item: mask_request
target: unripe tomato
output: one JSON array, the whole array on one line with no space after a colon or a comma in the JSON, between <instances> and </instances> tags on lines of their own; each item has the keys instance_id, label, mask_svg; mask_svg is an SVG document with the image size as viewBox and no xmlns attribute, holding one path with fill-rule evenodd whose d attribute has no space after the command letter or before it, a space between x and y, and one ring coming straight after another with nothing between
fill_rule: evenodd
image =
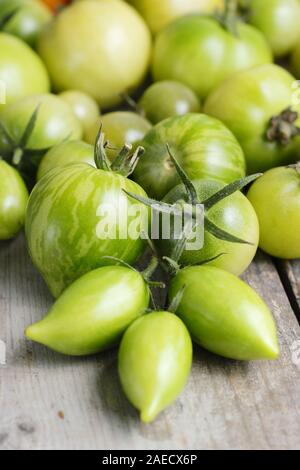
<instances>
[{"instance_id":1,"label":"unripe tomato","mask_svg":"<svg viewBox=\"0 0 300 470\"><path fill-rule=\"evenodd\" d=\"M82 125L83 132L84 136L86 133L95 122L99 116L100 112L99 108L95 100L88 95L79 91L75 90L69 90L59 94L59 97L69 104L74 114ZM94 145L95 139L93 143Z\"/></svg>"}]
</instances>

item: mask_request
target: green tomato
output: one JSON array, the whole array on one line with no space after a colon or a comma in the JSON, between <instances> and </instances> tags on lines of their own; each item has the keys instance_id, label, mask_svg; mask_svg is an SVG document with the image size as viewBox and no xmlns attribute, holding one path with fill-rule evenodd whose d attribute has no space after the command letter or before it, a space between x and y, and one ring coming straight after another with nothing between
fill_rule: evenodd
<instances>
[{"instance_id":1,"label":"green tomato","mask_svg":"<svg viewBox=\"0 0 300 470\"><path fill-rule=\"evenodd\" d=\"M108 149L107 154L111 159L115 154L115 149L121 149L125 143L130 144L136 147L146 134L152 127L148 120L147 120L138 114L133 112L119 111L104 114L97 119L85 134L85 140L90 144L94 145L98 133L101 125L106 138L109 142L109 145L113 150Z\"/></svg>"},{"instance_id":2,"label":"green tomato","mask_svg":"<svg viewBox=\"0 0 300 470\"><path fill-rule=\"evenodd\" d=\"M102 109L116 105L122 101L122 93L138 87L146 75L150 60L151 50L151 35L144 21L132 7L120 0L87 0L81 2L77 2L64 9L41 35L38 44L38 50L48 69L55 89L61 91L72 89L80 90L95 98Z\"/></svg>"},{"instance_id":3,"label":"green tomato","mask_svg":"<svg viewBox=\"0 0 300 470\"><path fill-rule=\"evenodd\" d=\"M46 174L37 184L31 194L28 205L26 220L26 233L29 250L34 263L42 275L54 297L58 297L66 287L87 272L107 264L116 264L111 260L103 259L104 256L112 256L120 259L128 263L134 263L140 255L144 247L144 243L139 236L142 230L148 232L148 210L144 205L138 204L126 195L123 189L145 197L145 193L136 183L114 172L100 170L83 163L79 163L56 168Z\"/></svg>"},{"instance_id":4,"label":"green tomato","mask_svg":"<svg viewBox=\"0 0 300 470\"><path fill-rule=\"evenodd\" d=\"M119 352L119 375L124 392L130 401L140 412L141 420L146 423L153 421L159 413L173 402L181 392L185 385L191 368L192 356L192 344L189 333L180 319L173 314L166 312L152 312L135 321L126 332L122 340Z\"/></svg>"},{"instance_id":5,"label":"green tomato","mask_svg":"<svg viewBox=\"0 0 300 470\"><path fill-rule=\"evenodd\" d=\"M251 0L249 8L249 22L263 33L271 47L273 52L276 57L280 57L289 53L295 46L300 37L299 33L300 15L300 5L299 0Z\"/></svg>"},{"instance_id":6,"label":"green tomato","mask_svg":"<svg viewBox=\"0 0 300 470\"><path fill-rule=\"evenodd\" d=\"M300 79L300 40L299 40L292 54L291 63L292 69L297 79Z\"/></svg>"},{"instance_id":7,"label":"green tomato","mask_svg":"<svg viewBox=\"0 0 300 470\"><path fill-rule=\"evenodd\" d=\"M128 0L141 14L145 19L151 30L155 34L157 33L168 24L177 18L186 15L190 13L199 12L207 14L208 13L213 13L217 10L222 10L224 6L224 0Z\"/></svg>"},{"instance_id":8,"label":"green tomato","mask_svg":"<svg viewBox=\"0 0 300 470\"><path fill-rule=\"evenodd\" d=\"M31 46L34 47L38 36L45 26L51 20L53 16L49 9L39 1L33 0L0 0L0 25L3 21L2 29L3 31L16 36L26 42Z\"/></svg>"},{"instance_id":9,"label":"green tomato","mask_svg":"<svg viewBox=\"0 0 300 470\"><path fill-rule=\"evenodd\" d=\"M82 92L74 90L69 90L59 94L59 97L70 105L75 115L80 122L82 126L84 135L87 132L97 119L99 117L100 111L97 102L93 98L86 94Z\"/></svg>"},{"instance_id":10,"label":"green tomato","mask_svg":"<svg viewBox=\"0 0 300 470\"><path fill-rule=\"evenodd\" d=\"M200 264L207 260L212 260L208 264L227 270L234 274L239 275L243 273L248 267L252 261L256 253L259 239L259 228L257 216L252 206L244 195L239 191L225 198L210 209L206 211L206 215L210 221L223 230L232 235L248 242L250 244L236 243L222 240L217 238L205 230L204 235L204 245L202 249L186 249L183 253L178 264L185 265ZM226 185L217 181L207 180L197 180L193 182L199 201L205 201ZM179 185L169 192L163 200L170 204L174 204L180 201L187 201L187 197L185 189L183 185ZM157 241L157 245L160 252L163 256L171 256L175 243L179 240L174 240L174 231L171 231L171 235L170 239L161 239Z\"/></svg>"},{"instance_id":11,"label":"green tomato","mask_svg":"<svg viewBox=\"0 0 300 470\"><path fill-rule=\"evenodd\" d=\"M43 158L39 166L37 176L38 181L49 171L59 166L62 166L73 163L86 163L95 166L94 157L94 147L82 141L66 141L55 146L50 149Z\"/></svg>"},{"instance_id":12,"label":"green tomato","mask_svg":"<svg viewBox=\"0 0 300 470\"><path fill-rule=\"evenodd\" d=\"M0 160L0 179L1 183L0 188L0 240L7 240L12 238L17 235L24 225L26 209L28 198L28 194L26 186L18 172L4 161Z\"/></svg>"},{"instance_id":13,"label":"green tomato","mask_svg":"<svg viewBox=\"0 0 300 470\"><path fill-rule=\"evenodd\" d=\"M230 131L219 121L203 114L188 114L184 116L170 118L156 125L145 137L141 142L146 151L139 163L133 175L135 180L145 189L149 196L161 199L175 186L180 182L175 168L167 152L166 145L168 143L175 157L191 179L210 178L228 183L245 176L245 161L241 147Z\"/></svg>"},{"instance_id":14,"label":"green tomato","mask_svg":"<svg viewBox=\"0 0 300 470\"><path fill-rule=\"evenodd\" d=\"M180 271L172 281L169 294L170 301L181 291L183 292L182 298L177 313L186 325L196 343L214 353L228 358L240 360L271 359L277 359L279 352L277 341L275 324L270 310L256 292L245 283L230 273L212 266L198 266L186 268Z\"/></svg>"},{"instance_id":15,"label":"green tomato","mask_svg":"<svg viewBox=\"0 0 300 470\"><path fill-rule=\"evenodd\" d=\"M267 172L257 181L252 186L249 191L248 196L256 211L259 220L260 228L260 240L259 244L261 249L273 256L286 259L300 258L300 173L299 164L294 167L281 167L272 169Z\"/></svg>"},{"instance_id":16,"label":"green tomato","mask_svg":"<svg viewBox=\"0 0 300 470\"><path fill-rule=\"evenodd\" d=\"M173 81L162 81L153 84L145 91L138 104L138 106L143 112L149 121L155 124L167 118L174 116L179 116L194 112L200 112L201 105L196 95L191 89L180 83Z\"/></svg>"},{"instance_id":17,"label":"green tomato","mask_svg":"<svg viewBox=\"0 0 300 470\"><path fill-rule=\"evenodd\" d=\"M212 92L205 104L205 112L221 120L234 134L243 148L246 158L248 174L264 171L278 165L288 164L295 161L300 151L300 139L295 126L299 126L300 122L299 114L300 110L300 104L293 104L293 87L296 80L287 71L276 65L269 64L244 71L227 80ZM280 114L291 107L296 113L290 123L291 113ZM272 117L276 118L271 122Z\"/></svg>"},{"instance_id":18,"label":"green tomato","mask_svg":"<svg viewBox=\"0 0 300 470\"><path fill-rule=\"evenodd\" d=\"M0 33L0 112L2 113L5 106L10 104L25 96L37 93L48 93L50 86L47 70L39 57L32 49L16 37L4 33Z\"/></svg>"},{"instance_id":19,"label":"green tomato","mask_svg":"<svg viewBox=\"0 0 300 470\"><path fill-rule=\"evenodd\" d=\"M215 19L198 15L191 15L175 21L158 34L155 42L152 67L153 74L155 81L168 79L181 82L193 89L200 98L204 98L217 86L230 76L239 71L258 65L272 62L272 55L269 47L261 32L249 25L242 23L238 23L236 36L229 32Z\"/></svg>"},{"instance_id":20,"label":"green tomato","mask_svg":"<svg viewBox=\"0 0 300 470\"><path fill-rule=\"evenodd\" d=\"M103 351L116 345L120 340L123 333L133 321L145 312L149 303L149 290L141 274L134 270L123 266L109 266L96 269L84 275L67 288L42 320L28 327L25 333L27 337L56 351L67 355L78 356L88 355Z\"/></svg>"}]
</instances>

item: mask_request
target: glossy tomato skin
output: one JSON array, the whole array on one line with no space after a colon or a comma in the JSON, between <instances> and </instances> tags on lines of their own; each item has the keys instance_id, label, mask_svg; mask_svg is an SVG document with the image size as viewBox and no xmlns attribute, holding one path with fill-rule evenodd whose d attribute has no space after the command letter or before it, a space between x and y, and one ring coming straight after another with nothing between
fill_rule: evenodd
<instances>
[{"instance_id":1,"label":"glossy tomato skin","mask_svg":"<svg viewBox=\"0 0 300 470\"><path fill-rule=\"evenodd\" d=\"M12 238L17 235L24 225L26 208L28 199L28 192L24 182L18 172L4 161L0 159L0 178L1 182L0 187L0 240L7 240Z\"/></svg>"},{"instance_id":2,"label":"glossy tomato skin","mask_svg":"<svg viewBox=\"0 0 300 470\"><path fill-rule=\"evenodd\" d=\"M145 153L141 159L133 175L134 179L146 190L150 197L161 199L175 186L180 182L175 168L171 161L166 148L168 143L173 154L191 179L210 178L229 183L245 176L245 162L242 150L232 133L219 121L203 114L188 114L184 116L170 118L158 124L146 135L141 144L145 149Z\"/></svg>"},{"instance_id":3,"label":"glossy tomato skin","mask_svg":"<svg viewBox=\"0 0 300 470\"><path fill-rule=\"evenodd\" d=\"M249 10L249 22L263 33L271 47L273 52L276 57L280 57L289 53L295 46L298 39L300 39L299 29L300 19L300 4L298 0L251 0Z\"/></svg>"},{"instance_id":4,"label":"glossy tomato skin","mask_svg":"<svg viewBox=\"0 0 300 470\"><path fill-rule=\"evenodd\" d=\"M122 101L121 94L138 86L142 81L147 71L149 65L151 49L151 35L146 25L140 16L131 6L120 0L101 0L95 1L88 0L77 2L62 10L56 18L40 37L38 48L39 53L46 64L54 87L58 91L64 91L70 89L78 89L95 98L102 109L116 105Z\"/></svg>"},{"instance_id":5,"label":"glossy tomato skin","mask_svg":"<svg viewBox=\"0 0 300 470\"><path fill-rule=\"evenodd\" d=\"M206 113L220 119L234 134L243 148L247 164L248 174L260 172L282 164L288 164L295 161L300 151L300 137L293 138L287 146L275 141L273 142L268 141L266 136L271 117L276 116L289 107L300 113L300 104L293 107L293 84L295 80L287 71L276 65L265 65L242 72L227 80L211 93L206 102L204 108ZM300 126L300 118L294 123Z\"/></svg>"},{"instance_id":6,"label":"glossy tomato skin","mask_svg":"<svg viewBox=\"0 0 300 470\"><path fill-rule=\"evenodd\" d=\"M227 232L243 240L249 242L249 244L234 243L218 239L208 232L204 231L204 245L202 249L194 250L185 250L178 264L183 265L200 264L210 259L217 258L207 264L224 269L236 275L241 275L248 267L252 261L257 250L259 238L259 228L257 216L252 206L244 195L240 192L237 192L224 199L206 212L207 217L216 225ZM224 184L217 181L207 180L197 180L192 182L196 189L199 201L204 201L224 187ZM163 200L171 204L187 199L186 192L182 184L172 189ZM170 256L174 247L174 237L168 240L158 240L157 243L159 250L164 256ZM219 258L215 257L222 254Z\"/></svg>"},{"instance_id":7,"label":"glossy tomato skin","mask_svg":"<svg viewBox=\"0 0 300 470\"><path fill-rule=\"evenodd\" d=\"M38 55L26 44L19 39L11 35L4 33L0 33L0 82L5 83L5 99L0 101L0 112L3 112L4 106L12 103L25 96L37 93L48 93L50 86L49 77L45 67Z\"/></svg>"},{"instance_id":8,"label":"glossy tomato skin","mask_svg":"<svg viewBox=\"0 0 300 470\"><path fill-rule=\"evenodd\" d=\"M191 15L179 19L164 29L155 39L152 67L152 72L155 81L164 80L176 80L185 84L195 91L200 99L206 97L213 89L230 76L241 70L263 64L272 62L272 55L269 47L261 32L249 25L241 23L238 24L238 38L221 26L215 19L198 15Z\"/></svg>"},{"instance_id":9,"label":"glossy tomato skin","mask_svg":"<svg viewBox=\"0 0 300 470\"><path fill-rule=\"evenodd\" d=\"M26 233L29 250L34 263L44 278L54 297L58 297L65 288L88 271L114 262L103 259L104 256L114 256L128 263L134 263L141 253L144 247L144 242L137 236L129 232L131 223L147 232L148 228L148 209L143 205L138 205L127 197L123 189L145 197L145 193L137 184L126 178L115 173L96 169L87 164L80 163L56 168L46 174L37 184L31 194L29 201L26 220ZM124 226L125 234L121 234ZM133 213L137 209L141 212Z\"/></svg>"},{"instance_id":10,"label":"glossy tomato skin","mask_svg":"<svg viewBox=\"0 0 300 470\"><path fill-rule=\"evenodd\" d=\"M180 271L172 281L169 294L170 301L185 286L182 298L177 313L186 325L196 343L214 353L231 359L242 360L269 359L277 359L279 352L275 324L270 310L256 292L245 283L230 273L212 266L198 266L186 268Z\"/></svg>"},{"instance_id":11,"label":"glossy tomato skin","mask_svg":"<svg viewBox=\"0 0 300 470\"><path fill-rule=\"evenodd\" d=\"M128 0L141 14L144 17L152 32L156 34L165 26L179 17L190 13L199 12L207 14L208 13L213 13L218 10L219 11L224 8L224 0L149 0Z\"/></svg>"},{"instance_id":12,"label":"glossy tomato skin","mask_svg":"<svg viewBox=\"0 0 300 470\"><path fill-rule=\"evenodd\" d=\"M38 181L49 171L59 166L63 166L68 164L77 163L86 163L95 166L94 157L94 147L82 141L73 140L75 141L69 141L63 142L51 148L42 159L38 169L37 176Z\"/></svg>"},{"instance_id":13,"label":"glossy tomato skin","mask_svg":"<svg viewBox=\"0 0 300 470\"><path fill-rule=\"evenodd\" d=\"M59 97L69 104L73 112L82 125L83 133L84 134L87 132L97 119L100 113L99 107L94 99L88 95L82 92L75 90L69 90L59 94Z\"/></svg>"},{"instance_id":14,"label":"glossy tomato skin","mask_svg":"<svg viewBox=\"0 0 300 470\"><path fill-rule=\"evenodd\" d=\"M154 312L146 315L134 322L125 333L120 345L119 356L119 375L124 392L133 405L140 411L141 420L147 423L153 421L159 413L176 399L185 385L191 368L192 356L192 344L189 333L181 320L173 314L166 312Z\"/></svg>"},{"instance_id":15,"label":"glossy tomato skin","mask_svg":"<svg viewBox=\"0 0 300 470\"><path fill-rule=\"evenodd\" d=\"M155 124L169 117L184 115L188 113L193 113L200 112L201 106L199 99L192 90L181 83L173 81L161 81L153 84L145 91L138 104L139 107L145 115L148 120Z\"/></svg>"},{"instance_id":16,"label":"glossy tomato skin","mask_svg":"<svg viewBox=\"0 0 300 470\"><path fill-rule=\"evenodd\" d=\"M149 303L149 290L141 275L135 270L121 266L110 266L96 269L86 274L69 286L55 303L46 316L39 322L30 326L26 331L27 337L52 349L63 354L77 356L90 355L110 348L118 344L124 331L133 321L144 313Z\"/></svg>"},{"instance_id":17,"label":"glossy tomato skin","mask_svg":"<svg viewBox=\"0 0 300 470\"><path fill-rule=\"evenodd\" d=\"M295 168L280 167L267 171L259 181L255 182L248 192L248 197L255 209L259 220L260 228L260 248L269 254L279 258L289 259L300 258L300 176L299 169Z\"/></svg>"}]
</instances>

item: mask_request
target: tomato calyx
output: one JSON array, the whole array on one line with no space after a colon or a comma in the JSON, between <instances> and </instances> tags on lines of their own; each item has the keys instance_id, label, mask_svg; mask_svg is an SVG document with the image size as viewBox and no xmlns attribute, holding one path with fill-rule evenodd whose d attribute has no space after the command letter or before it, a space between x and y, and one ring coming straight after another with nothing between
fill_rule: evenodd
<instances>
[{"instance_id":1,"label":"tomato calyx","mask_svg":"<svg viewBox=\"0 0 300 470\"><path fill-rule=\"evenodd\" d=\"M296 126L295 123L299 116L298 112L294 111L290 107L282 111L279 115L271 117L269 124L266 134L267 140L271 142L276 142L284 146L289 144L293 138L300 135L300 127Z\"/></svg>"},{"instance_id":2,"label":"tomato calyx","mask_svg":"<svg viewBox=\"0 0 300 470\"><path fill-rule=\"evenodd\" d=\"M18 12L19 12L20 8L21 7L16 7L14 8L6 14L0 19L0 30L3 30Z\"/></svg>"},{"instance_id":3,"label":"tomato calyx","mask_svg":"<svg viewBox=\"0 0 300 470\"><path fill-rule=\"evenodd\" d=\"M238 32L237 27L239 19L238 16L238 1L236 0L225 0L225 8L223 13L216 12L215 16L216 20L220 23L220 25L234 36L238 36Z\"/></svg>"}]
</instances>

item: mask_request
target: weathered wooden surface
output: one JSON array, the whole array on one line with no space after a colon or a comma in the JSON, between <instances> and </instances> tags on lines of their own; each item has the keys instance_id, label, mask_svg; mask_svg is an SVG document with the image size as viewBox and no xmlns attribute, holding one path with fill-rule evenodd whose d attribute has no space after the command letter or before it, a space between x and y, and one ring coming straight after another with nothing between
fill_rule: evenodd
<instances>
[{"instance_id":1,"label":"weathered wooden surface","mask_svg":"<svg viewBox=\"0 0 300 470\"><path fill-rule=\"evenodd\" d=\"M245 276L250 284L262 295L273 310L278 326L281 349L280 361L274 362L243 363L225 360L209 354L196 347L193 370L188 385L179 400L150 425L141 424L135 411L128 403L120 389L116 369L116 351L90 358L78 359L64 357L26 341L23 335L24 328L30 323L39 319L51 304L51 299L43 283L31 265L25 250L23 236L15 242L0 244L0 339L6 342L7 350L7 365L0 367L0 449L209 449L300 449L300 329L273 263L261 254Z\"/></svg>"}]
</instances>

